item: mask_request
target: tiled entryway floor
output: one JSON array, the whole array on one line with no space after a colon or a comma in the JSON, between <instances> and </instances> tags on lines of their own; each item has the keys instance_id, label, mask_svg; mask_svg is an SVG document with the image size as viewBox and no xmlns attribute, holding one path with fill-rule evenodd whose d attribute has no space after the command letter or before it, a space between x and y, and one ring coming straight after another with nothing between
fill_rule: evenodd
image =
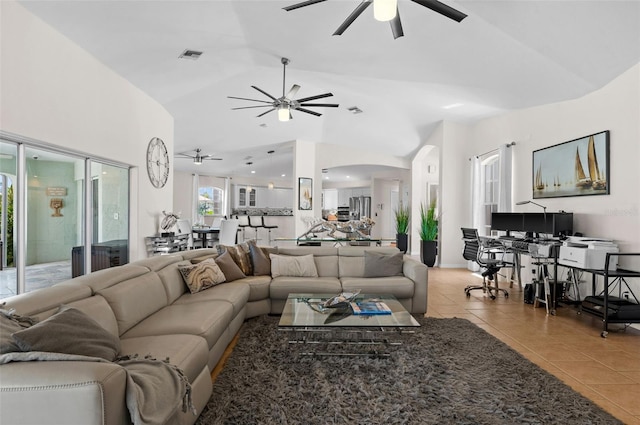
<instances>
[{"instance_id":1,"label":"tiled entryway floor","mask_svg":"<svg viewBox=\"0 0 640 425\"><path fill-rule=\"evenodd\" d=\"M601 337L602 323L600 319L587 313L577 314L577 307L559 305L555 316L547 315L544 307L535 308L529 304L524 304L522 291L516 286L510 289L509 299L502 296L493 301L479 290L473 291L468 299L463 288L469 284L479 284L482 280L467 270L431 268L429 272L428 303L427 317L458 317L467 319L501 340L530 360L563 381L575 390L593 401L626 424L640 425L640 329L628 328L622 333L622 325L611 325L607 339ZM506 283L500 287L509 288Z\"/></svg>"}]
</instances>

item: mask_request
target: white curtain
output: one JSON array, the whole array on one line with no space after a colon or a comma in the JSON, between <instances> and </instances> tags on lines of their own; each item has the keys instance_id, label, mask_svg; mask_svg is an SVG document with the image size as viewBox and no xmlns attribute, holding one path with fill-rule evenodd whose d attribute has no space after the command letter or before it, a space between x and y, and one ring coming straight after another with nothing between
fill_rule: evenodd
<instances>
[{"instance_id":1,"label":"white curtain","mask_svg":"<svg viewBox=\"0 0 640 425\"><path fill-rule=\"evenodd\" d=\"M471 159L471 206L472 217L471 218L472 228L480 229L484 229L484 187L482 175L482 161L479 156L474 156ZM467 263L467 268L472 271L478 271L480 266L474 261L469 260Z\"/></svg>"},{"instance_id":2,"label":"white curtain","mask_svg":"<svg viewBox=\"0 0 640 425\"><path fill-rule=\"evenodd\" d=\"M512 199L511 195L512 189L512 149L511 145L501 145L499 148L499 178L498 183L499 187L498 194L498 212L511 212L512 206Z\"/></svg>"},{"instance_id":3,"label":"white curtain","mask_svg":"<svg viewBox=\"0 0 640 425\"><path fill-rule=\"evenodd\" d=\"M473 228L480 229L484 227L484 187L482 173L482 161L480 157L474 156L471 160L471 213L472 211L471 223Z\"/></svg>"},{"instance_id":4,"label":"white curtain","mask_svg":"<svg viewBox=\"0 0 640 425\"><path fill-rule=\"evenodd\" d=\"M199 188L199 174L192 174L192 223L199 224L200 217L198 214L198 210Z\"/></svg>"}]
</instances>

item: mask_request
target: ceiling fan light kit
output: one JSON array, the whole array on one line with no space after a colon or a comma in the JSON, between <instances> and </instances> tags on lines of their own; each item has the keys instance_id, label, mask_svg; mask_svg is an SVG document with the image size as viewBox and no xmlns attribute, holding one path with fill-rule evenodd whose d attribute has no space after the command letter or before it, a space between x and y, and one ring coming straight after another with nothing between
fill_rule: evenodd
<instances>
[{"instance_id":1,"label":"ceiling fan light kit","mask_svg":"<svg viewBox=\"0 0 640 425\"><path fill-rule=\"evenodd\" d=\"M381 21L389 21L394 39L404 36L402 25L398 11L397 0L363 0L337 29L332 35L342 35L347 28L373 3L374 5L374 19ZM437 0L410 0L457 22L461 22L467 15ZM327 0L307 0L284 8L288 12L303 7L326 1Z\"/></svg>"},{"instance_id":2,"label":"ceiling fan light kit","mask_svg":"<svg viewBox=\"0 0 640 425\"><path fill-rule=\"evenodd\" d=\"M183 152L175 155L178 158L187 158L192 159L195 165L201 165L206 160L222 160L222 158L217 158L212 155L208 155L202 154L202 150L199 148L197 148L192 151ZM194 151L195 155L188 153Z\"/></svg>"},{"instance_id":3,"label":"ceiling fan light kit","mask_svg":"<svg viewBox=\"0 0 640 425\"><path fill-rule=\"evenodd\" d=\"M316 116L322 116L320 113L307 109L309 107L332 107L337 108L340 104L318 103L307 103L314 100L333 96L332 92L298 99L293 99L301 87L296 84L292 85L291 89L285 93L286 81L286 66L290 63L289 59L282 57L281 62L283 65L283 73L282 96L278 98L272 95L256 86L250 86L270 99L270 101L240 97L228 96L228 98L241 100L245 100L262 103L261 105L231 108L233 110L256 108L271 108L264 112L256 116L261 117L273 111L277 111L278 119L283 122L288 121L293 118L291 111L295 110Z\"/></svg>"},{"instance_id":4,"label":"ceiling fan light kit","mask_svg":"<svg viewBox=\"0 0 640 425\"><path fill-rule=\"evenodd\" d=\"M396 17L397 13L397 0L374 0L373 4L374 6L374 18L379 21L384 22L390 21Z\"/></svg>"}]
</instances>

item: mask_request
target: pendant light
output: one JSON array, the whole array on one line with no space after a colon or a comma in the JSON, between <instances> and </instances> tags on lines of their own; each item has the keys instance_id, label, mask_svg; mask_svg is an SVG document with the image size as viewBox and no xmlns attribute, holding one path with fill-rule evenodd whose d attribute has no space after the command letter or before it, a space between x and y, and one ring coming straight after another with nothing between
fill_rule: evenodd
<instances>
[{"instance_id":1,"label":"pendant light","mask_svg":"<svg viewBox=\"0 0 640 425\"><path fill-rule=\"evenodd\" d=\"M271 150L267 152L269 156L269 168L271 172L273 170L272 163L272 155L275 151L273 150ZM273 181L270 181L268 184L268 188L269 190L273 190L274 189L274 185Z\"/></svg>"}]
</instances>

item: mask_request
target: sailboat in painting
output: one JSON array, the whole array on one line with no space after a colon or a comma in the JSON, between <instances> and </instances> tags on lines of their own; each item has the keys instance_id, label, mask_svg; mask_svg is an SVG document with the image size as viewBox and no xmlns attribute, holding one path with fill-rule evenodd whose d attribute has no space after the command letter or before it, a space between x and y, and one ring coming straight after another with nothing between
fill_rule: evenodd
<instances>
[{"instance_id":1,"label":"sailboat in painting","mask_svg":"<svg viewBox=\"0 0 640 425\"><path fill-rule=\"evenodd\" d=\"M578 148L576 148L575 167L575 176L576 186L586 188L592 186L592 181L590 177L587 177L582 166L582 164Z\"/></svg>"},{"instance_id":2,"label":"sailboat in painting","mask_svg":"<svg viewBox=\"0 0 640 425\"><path fill-rule=\"evenodd\" d=\"M605 176L601 172L598 165L595 149L595 145L594 136L589 136L587 156L589 173L592 183L593 189L598 190L605 190L607 184Z\"/></svg>"},{"instance_id":3,"label":"sailboat in painting","mask_svg":"<svg viewBox=\"0 0 640 425\"><path fill-rule=\"evenodd\" d=\"M540 164L538 168L536 171L534 185L534 189L539 190L543 190L545 189L545 185L542 180L541 170L541 166Z\"/></svg>"}]
</instances>

